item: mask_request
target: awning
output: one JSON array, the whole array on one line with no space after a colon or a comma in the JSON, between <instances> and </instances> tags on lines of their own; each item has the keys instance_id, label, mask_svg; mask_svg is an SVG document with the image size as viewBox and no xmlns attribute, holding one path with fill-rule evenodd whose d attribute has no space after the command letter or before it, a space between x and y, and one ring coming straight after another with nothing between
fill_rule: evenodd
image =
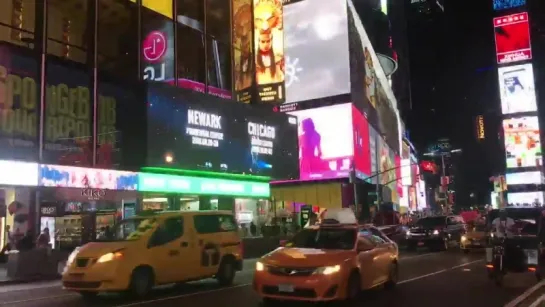
<instances>
[{"instance_id":1,"label":"awning","mask_svg":"<svg viewBox=\"0 0 545 307\"><path fill-rule=\"evenodd\" d=\"M275 201L279 201L301 203L318 206L321 208L342 208L342 190L341 183L319 183L315 184L305 184L297 186L289 186L285 187L279 186L271 186L271 195Z\"/></svg>"}]
</instances>

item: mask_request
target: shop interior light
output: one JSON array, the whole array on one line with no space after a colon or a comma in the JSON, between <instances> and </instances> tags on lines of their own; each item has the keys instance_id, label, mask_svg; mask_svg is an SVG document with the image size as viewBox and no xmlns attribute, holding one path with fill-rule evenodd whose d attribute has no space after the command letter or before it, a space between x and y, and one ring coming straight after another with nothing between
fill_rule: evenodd
<instances>
[{"instance_id":1,"label":"shop interior light","mask_svg":"<svg viewBox=\"0 0 545 307\"><path fill-rule=\"evenodd\" d=\"M168 202L168 199L166 198L147 198L143 199L143 202Z\"/></svg>"},{"instance_id":2,"label":"shop interior light","mask_svg":"<svg viewBox=\"0 0 545 307\"><path fill-rule=\"evenodd\" d=\"M144 172L158 173L162 173L174 175L199 176L205 177L220 178L237 180L257 181L268 182L272 179L267 176L250 175L240 174L233 174L217 172L179 169L160 167L144 167L140 169Z\"/></svg>"}]
</instances>

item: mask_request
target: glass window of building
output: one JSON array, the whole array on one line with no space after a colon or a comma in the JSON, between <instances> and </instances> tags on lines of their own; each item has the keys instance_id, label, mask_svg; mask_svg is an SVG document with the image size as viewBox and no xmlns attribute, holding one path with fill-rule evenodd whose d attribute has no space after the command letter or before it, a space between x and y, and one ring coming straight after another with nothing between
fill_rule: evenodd
<instances>
[{"instance_id":1,"label":"glass window of building","mask_svg":"<svg viewBox=\"0 0 545 307\"><path fill-rule=\"evenodd\" d=\"M218 0L205 0L206 23L207 47L207 62L209 93L212 93L215 88L231 92L232 83L231 78L231 47L230 1Z\"/></svg>"},{"instance_id":2,"label":"glass window of building","mask_svg":"<svg viewBox=\"0 0 545 307\"><path fill-rule=\"evenodd\" d=\"M34 48L33 38L34 39L36 0L7 0L2 2L2 10L0 10L0 41L29 48Z\"/></svg>"},{"instance_id":3,"label":"glass window of building","mask_svg":"<svg viewBox=\"0 0 545 307\"><path fill-rule=\"evenodd\" d=\"M206 80L205 65L204 38L204 2L201 0L177 0L177 9L176 13L177 29L177 60L178 86L196 89L202 89L204 92L204 85Z\"/></svg>"},{"instance_id":4,"label":"glass window of building","mask_svg":"<svg viewBox=\"0 0 545 307\"><path fill-rule=\"evenodd\" d=\"M47 34L48 38L47 49L47 53L62 58L82 63L87 63L87 53L88 43L92 37L93 30L90 28L88 15L89 9L88 5L93 5L93 2L86 0L49 0L47 14Z\"/></svg>"},{"instance_id":5,"label":"glass window of building","mask_svg":"<svg viewBox=\"0 0 545 307\"><path fill-rule=\"evenodd\" d=\"M88 21L88 6L91 1L83 0L51 0L47 10L48 42L46 70L46 104L44 128L43 160L47 163L80 166L91 165L93 160L93 115L92 78L92 70L86 65L87 61L86 49L93 36Z\"/></svg>"},{"instance_id":6,"label":"glass window of building","mask_svg":"<svg viewBox=\"0 0 545 307\"><path fill-rule=\"evenodd\" d=\"M0 13L0 159L36 160L38 152L38 136L39 96L37 92L39 83L38 72L39 64L33 54L34 43L35 7L35 0L3 1Z\"/></svg>"},{"instance_id":7,"label":"glass window of building","mask_svg":"<svg viewBox=\"0 0 545 307\"><path fill-rule=\"evenodd\" d=\"M140 92L143 88L138 82L138 59L141 49L138 45L138 8L136 4L126 0L100 0L98 10L99 21L98 28L98 65L97 87L98 91L97 110L97 130L96 167L110 169L116 168L123 169L134 169L141 166L144 158L140 159L145 152L138 146L145 144L140 135L145 135L145 109L144 93Z\"/></svg>"},{"instance_id":8,"label":"glass window of building","mask_svg":"<svg viewBox=\"0 0 545 307\"><path fill-rule=\"evenodd\" d=\"M113 77L126 80L136 80L138 77L138 59L140 47L138 45L138 9L137 5L126 0L98 0L98 30L97 39L98 61L97 65L100 72L104 72Z\"/></svg>"}]
</instances>

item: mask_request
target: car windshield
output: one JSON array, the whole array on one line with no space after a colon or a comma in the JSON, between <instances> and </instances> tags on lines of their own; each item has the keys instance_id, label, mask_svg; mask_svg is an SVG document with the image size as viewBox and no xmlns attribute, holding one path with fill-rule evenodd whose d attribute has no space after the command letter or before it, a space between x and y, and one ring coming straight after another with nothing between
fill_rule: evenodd
<instances>
[{"instance_id":1,"label":"car windshield","mask_svg":"<svg viewBox=\"0 0 545 307\"><path fill-rule=\"evenodd\" d=\"M416 226L424 227L426 228L430 227L443 226L445 225L446 218L444 217L426 217L428 218L423 218L419 220L416 222Z\"/></svg>"},{"instance_id":2,"label":"car windshield","mask_svg":"<svg viewBox=\"0 0 545 307\"><path fill-rule=\"evenodd\" d=\"M98 241L132 241L140 239L144 235L152 231L156 226L158 222L157 218L152 217L150 218L133 218L124 220L117 224L111 231L107 231Z\"/></svg>"},{"instance_id":3,"label":"car windshield","mask_svg":"<svg viewBox=\"0 0 545 307\"><path fill-rule=\"evenodd\" d=\"M292 240L285 246L292 247L304 248L323 249L332 249L349 250L354 248L356 240L356 229L334 229L320 228L318 229L305 229L296 234Z\"/></svg>"}]
</instances>

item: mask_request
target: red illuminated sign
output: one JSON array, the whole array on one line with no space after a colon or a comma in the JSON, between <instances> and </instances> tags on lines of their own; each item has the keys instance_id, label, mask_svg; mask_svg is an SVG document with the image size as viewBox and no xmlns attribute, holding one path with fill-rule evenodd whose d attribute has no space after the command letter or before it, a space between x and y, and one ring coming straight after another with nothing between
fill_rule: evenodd
<instances>
[{"instance_id":1,"label":"red illuminated sign","mask_svg":"<svg viewBox=\"0 0 545 307\"><path fill-rule=\"evenodd\" d=\"M496 18L493 19L496 45L497 63L502 64L532 59L532 57L530 36L528 18L528 13L524 12Z\"/></svg>"},{"instance_id":2,"label":"red illuminated sign","mask_svg":"<svg viewBox=\"0 0 545 307\"><path fill-rule=\"evenodd\" d=\"M426 172L430 172L436 174L437 172L437 165L434 163L430 161L421 161L420 166L422 170Z\"/></svg>"},{"instance_id":3,"label":"red illuminated sign","mask_svg":"<svg viewBox=\"0 0 545 307\"><path fill-rule=\"evenodd\" d=\"M142 43L142 50L144 58L150 63L154 63L160 61L166 52L167 50L167 39L163 33L159 31L153 31L148 34Z\"/></svg>"}]
</instances>

